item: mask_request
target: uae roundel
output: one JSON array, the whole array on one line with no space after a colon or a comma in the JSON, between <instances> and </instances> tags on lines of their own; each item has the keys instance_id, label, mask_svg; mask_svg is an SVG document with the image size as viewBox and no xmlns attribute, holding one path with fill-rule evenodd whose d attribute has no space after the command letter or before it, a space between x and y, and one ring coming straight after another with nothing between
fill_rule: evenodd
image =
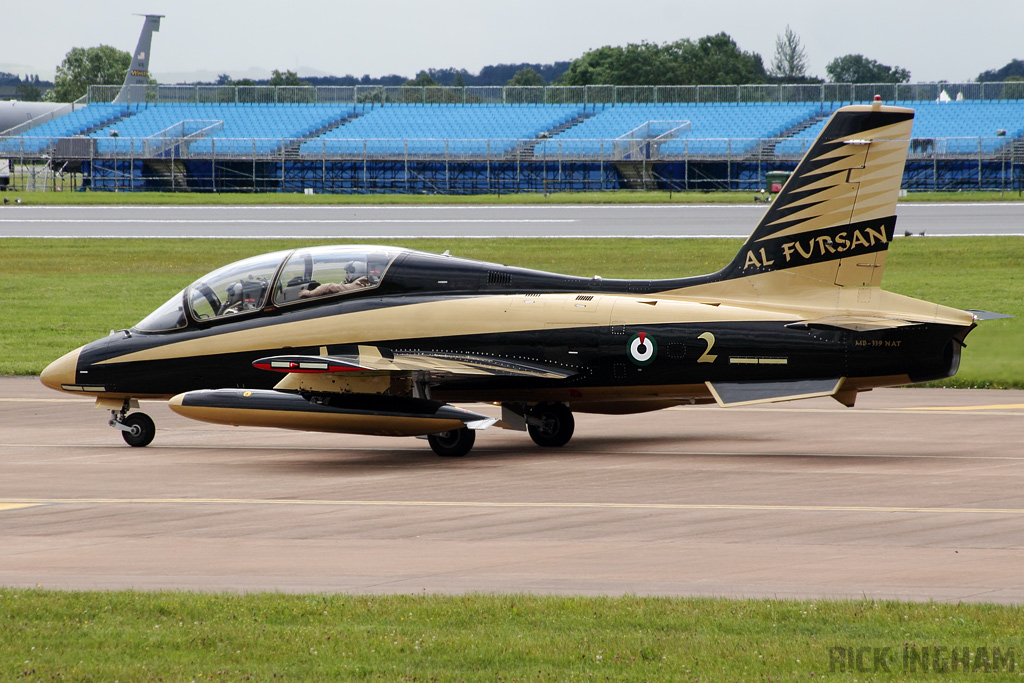
<instances>
[{"instance_id":1,"label":"uae roundel","mask_svg":"<svg viewBox=\"0 0 1024 683\"><path fill-rule=\"evenodd\" d=\"M640 332L632 337L629 341L627 347L627 352L630 359L634 364L641 366L646 366L653 362L657 354L657 346L654 338L648 335L644 332Z\"/></svg>"}]
</instances>

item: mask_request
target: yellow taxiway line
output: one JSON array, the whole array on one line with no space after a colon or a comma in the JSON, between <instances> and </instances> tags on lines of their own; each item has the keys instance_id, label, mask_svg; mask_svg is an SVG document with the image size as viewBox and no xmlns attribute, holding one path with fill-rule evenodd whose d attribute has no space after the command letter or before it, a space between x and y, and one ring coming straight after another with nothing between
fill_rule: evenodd
<instances>
[{"instance_id":1,"label":"yellow taxiway line","mask_svg":"<svg viewBox=\"0 0 1024 683\"><path fill-rule=\"evenodd\" d=\"M1024 409L1024 403L1018 404L1002 404L969 406L945 406L923 407L918 407L899 409L900 410L927 411L975 411L998 410L1019 410Z\"/></svg>"},{"instance_id":2,"label":"yellow taxiway line","mask_svg":"<svg viewBox=\"0 0 1024 683\"><path fill-rule=\"evenodd\" d=\"M770 406L743 406L731 407L724 409L733 412L772 412L807 413L861 415L910 415L917 414L922 415L933 414L937 412L948 412L952 413L985 411L984 415L995 415L1020 416L1024 410L1024 404L1015 404L984 406L954 406L871 408L850 408L839 406L835 408L819 408L799 406L783 406L779 404L774 404ZM693 406L671 407L669 410L694 410ZM714 409L718 406L704 406L703 409Z\"/></svg>"},{"instance_id":3,"label":"yellow taxiway line","mask_svg":"<svg viewBox=\"0 0 1024 683\"><path fill-rule=\"evenodd\" d=\"M995 508L811 505L640 503L453 501L400 501L300 499L188 498L55 498L51 499L0 499L0 509L10 506L71 505L173 505L292 506L363 507L403 507L558 509L588 509L702 511L724 510L729 511L808 512L899 513L1024 515L1024 508Z\"/></svg>"},{"instance_id":4,"label":"yellow taxiway line","mask_svg":"<svg viewBox=\"0 0 1024 683\"><path fill-rule=\"evenodd\" d=\"M66 398L24 398L4 397L0 398L0 402L11 403L65 403L92 402L93 397L84 397Z\"/></svg>"},{"instance_id":5,"label":"yellow taxiway line","mask_svg":"<svg viewBox=\"0 0 1024 683\"><path fill-rule=\"evenodd\" d=\"M45 503L11 503L0 501L0 512L41 506Z\"/></svg>"}]
</instances>

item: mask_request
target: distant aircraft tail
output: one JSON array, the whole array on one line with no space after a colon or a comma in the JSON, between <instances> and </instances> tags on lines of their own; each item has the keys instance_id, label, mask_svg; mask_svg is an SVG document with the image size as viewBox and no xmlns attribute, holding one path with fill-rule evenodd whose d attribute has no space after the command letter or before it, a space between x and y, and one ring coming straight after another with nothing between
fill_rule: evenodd
<instances>
[{"instance_id":1,"label":"distant aircraft tail","mask_svg":"<svg viewBox=\"0 0 1024 683\"><path fill-rule=\"evenodd\" d=\"M871 105L846 106L836 111L732 262L713 276L720 288L726 281L745 279L761 296L791 293L796 289L828 287L876 287L880 285L887 249L893 237L896 222L895 209L906 158L914 114L912 109L884 106L878 101Z\"/></svg>"},{"instance_id":2,"label":"distant aircraft tail","mask_svg":"<svg viewBox=\"0 0 1024 683\"><path fill-rule=\"evenodd\" d=\"M152 32L159 32L160 20L164 15L143 15L145 20L130 66L121 89L113 102L119 103L126 102L144 102L149 75L148 65L150 60Z\"/></svg>"}]
</instances>

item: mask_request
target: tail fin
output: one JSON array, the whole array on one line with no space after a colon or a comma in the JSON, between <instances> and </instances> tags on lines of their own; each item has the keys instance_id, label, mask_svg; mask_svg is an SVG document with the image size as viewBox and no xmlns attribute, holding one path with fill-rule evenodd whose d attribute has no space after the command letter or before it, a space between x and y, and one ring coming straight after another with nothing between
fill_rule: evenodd
<instances>
[{"instance_id":1,"label":"tail fin","mask_svg":"<svg viewBox=\"0 0 1024 683\"><path fill-rule=\"evenodd\" d=\"M887 247L893 236L896 222L895 209L912 128L913 110L876 104L848 106L836 111L733 261L716 275L719 281L758 276L757 290L791 289L799 281L799 287L863 287L880 285Z\"/></svg>"},{"instance_id":2,"label":"tail fin","mask_svg":"<svg viewBox=\"0 0 1024 683\"><path fill-rule=\"evenodd\" d=\"M149 76L148 65L150 58L152 33L159 31L160 20L164 15L143 15L145 20L130 66L121 89L113 102L119 103L126 102L146 102L146 88Z\"/></svg>"}]
</instances>

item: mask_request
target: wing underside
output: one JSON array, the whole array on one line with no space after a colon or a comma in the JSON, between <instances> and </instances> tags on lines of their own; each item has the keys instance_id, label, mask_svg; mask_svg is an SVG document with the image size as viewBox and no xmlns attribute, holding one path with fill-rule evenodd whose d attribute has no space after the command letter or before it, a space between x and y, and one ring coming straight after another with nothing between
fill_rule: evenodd
<instances>
[{"instance_id":1,"label":"wing underside","mask_svg":"<svg viewBox=\"0 0 1024 683\"><path fill-rule=\"evenodd\" d=\"M457 376L513 376L543 379L564 379L577 373L574 369L474 354L450 352L396 352L371 346L359 346L357 353L326 356L278 356L260 359L252 364L259 369L287 373L426 373L433 379Z\"/></svg>"},{"instance_id":2,"label":"wing underside","mask_svg":"<svg viewBox=\"0 0 1024 683\"><path fill-rule=\"evenodd\" d=\"M173 398L170 403L172 410L192 419L221 424L267 426L298 430L400 436L436 434L464 428L484 429L496 423L498 419L429 399L428 387L455 378L499 376L544 379L563 379L575 374L575 370L540 364L457 352L394 352L379 347L359 346L355 353L317 356L291 355L262 358L252 363L256 368L285 374L273 390L218 389L187 392Z\"/></svg>"}]
</instances>

